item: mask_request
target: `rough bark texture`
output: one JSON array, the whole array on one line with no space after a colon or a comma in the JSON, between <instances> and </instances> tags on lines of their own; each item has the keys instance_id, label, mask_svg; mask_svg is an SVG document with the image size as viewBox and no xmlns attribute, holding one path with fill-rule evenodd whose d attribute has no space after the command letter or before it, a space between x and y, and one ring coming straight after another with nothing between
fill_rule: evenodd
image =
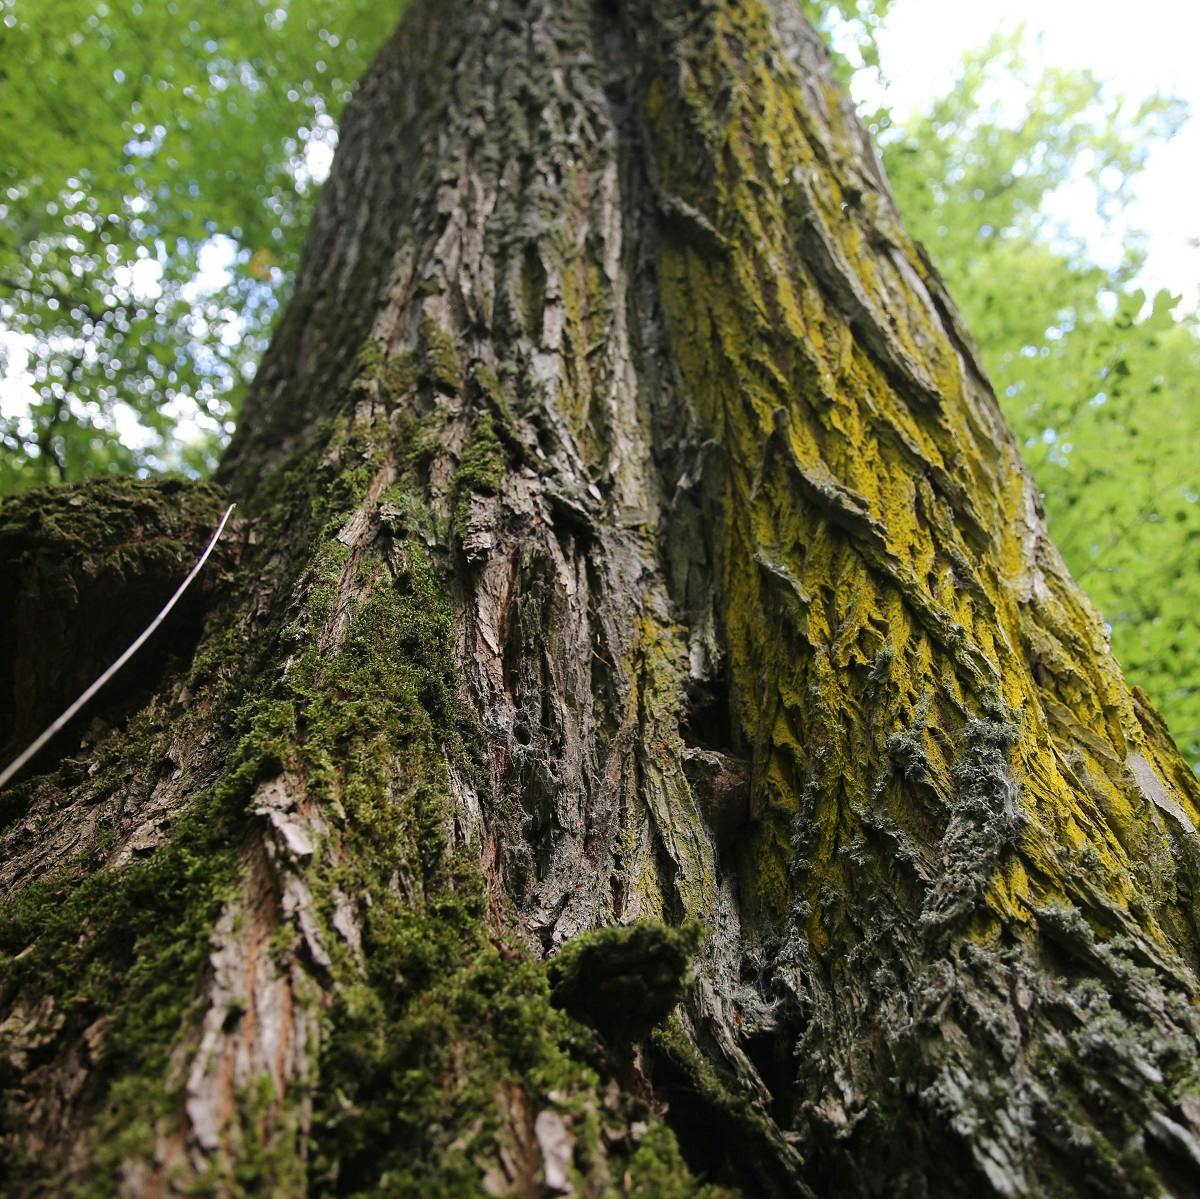
<instances>
[{"instance_id":1,"label":"rough bark texture","mask_svg":"<svg viewBox=\"0 0 1200 1199\"><path fill-rule=\"evenodd\" d=\"M1200 1194L1196 784L1160 722L1114 664L1100 623L1045 537L1035 492L938 277L900 227L886 185L815 36L786 0L416 1L352 102L291 306L261 372L220 479L244 506L211 593L202 640L181 629L145 704L46 759L4 798L0 1006L6 1194L685 1195L850 1196ZM90 514L95 491L40 493L4 508L0 560L35 614L44 576L27 571L45 512ZM220 503L214 493L138 485L156 505L181 573ZM94 520L66 574L89 578L131 539L128 523ZM9 630L14 710L40 675Z\"/></svg>"}]
</instances>

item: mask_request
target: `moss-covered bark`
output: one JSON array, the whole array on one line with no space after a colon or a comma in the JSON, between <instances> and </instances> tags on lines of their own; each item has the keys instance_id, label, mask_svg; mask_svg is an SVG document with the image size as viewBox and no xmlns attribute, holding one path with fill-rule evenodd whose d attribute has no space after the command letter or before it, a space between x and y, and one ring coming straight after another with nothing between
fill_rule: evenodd
<instances>
[{"instance_id":1,"label":"moss-covered bark","mask_svg":"<svg viewBox=\"0 0 1200 1199\"><path fill-rule=\"evenodd\" d=\"M292 1195L1183 1195L1199 1169L1195 782L1152 711L1119 677L1097 620L1045 538L1034 493L938 278L900 229L883 180L813 34L786 0L453 3L415 2L353 102L292 302L220 475L245 513L185 638L79 741L57 746L4 797L0 999L5 1193ZM110 611L185 568L221 501L215 490L49 492L0 511L0 563L41 563L23 582L30 621L49 578L110 580L97 594ZM39 634L7 641L26 679Z\"/></svg>"}]
</instances>

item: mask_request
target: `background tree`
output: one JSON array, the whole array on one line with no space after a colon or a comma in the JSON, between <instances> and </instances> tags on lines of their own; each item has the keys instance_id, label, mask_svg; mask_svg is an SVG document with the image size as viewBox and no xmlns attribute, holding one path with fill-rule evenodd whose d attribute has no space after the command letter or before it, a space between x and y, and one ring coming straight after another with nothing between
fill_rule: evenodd
<instances>
[{"instance_id":1,"label":"background tree","mask_svg":"<svg viewBox=\"0 0 1200 1199\"><path fill-rule=\"evenodd\" d=\"M289 304L217 477L246 513L209 595L109 701L4 799L4 1162L10 1191L406 1194L692 1194L702 1184L768 1195L1187 1193L1197 1160L1196 781L1148 704L1122 681L1099 622L1046 537L1035 490L940 280L901 227L869 146L811 29L789 3L432 3L416 3L357 90ZM110 481L10 500L0 532L0 572L17 599L0 634L14 724L60 703L57 654L85 674L146 594L180 570L223 502L214 486Z\"/></svg>"}]
</instances>

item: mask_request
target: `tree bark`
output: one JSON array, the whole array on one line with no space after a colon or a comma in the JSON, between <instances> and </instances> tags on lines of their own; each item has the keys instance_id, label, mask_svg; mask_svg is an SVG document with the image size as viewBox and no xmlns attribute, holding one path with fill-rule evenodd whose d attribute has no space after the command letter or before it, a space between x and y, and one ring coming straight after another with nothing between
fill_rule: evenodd
<instances>
[{"instance_id":1,"label":"tree bark","mask_svg":"<svg viewBox=\"0 0 1200 1199\"><path fill-rule=\"evenodd\" d=\"M199 616L178 626L131 687L2 797L1 1023L5 1194L1123 1196L1200 1194L1196 889L1200 792L1161 722L1114 664L1101 624L1045 535L1038 499L938 275L902 230L873 152L814 34L787 0L416 0L351 103L292 300L218 478L242 509ZM3 637L15 712L47 702L48 576L73 579L92 659L120 650L118 610L187 569L222 501L214 492L134 484L37 493L2 510L0 565L20 599Z\"/></svg>"}]
</instances>

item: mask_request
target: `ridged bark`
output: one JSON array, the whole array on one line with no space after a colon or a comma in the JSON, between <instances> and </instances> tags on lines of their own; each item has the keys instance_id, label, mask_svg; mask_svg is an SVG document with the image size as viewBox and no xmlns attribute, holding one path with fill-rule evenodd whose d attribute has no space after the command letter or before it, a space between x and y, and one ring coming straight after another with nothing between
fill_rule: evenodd
<instances>
[{"instance_id":1,"label":"ridged bark","mask_svg":"<svg viewBox=\"0 0 1200 1199\"><path fill-rule=\"evenodd\" d=\"M219 476L243 507L208 593L204 630L182 621L131 687L3 797L0 1020L6 1194L692 1195L709 1182L745 1196L1136 1196L1200 1194L1196 888L1200 791L1163 726L1113 662L1101 624L1046 537L1037 500L970 343L934 271L903 232L874 156L816 37L786 0L416 0L352 101L292 300ZM120 592L168 582L144 545L167 542L180 575L222 502L215 492L139 486L37 493L2 510L0 566L22 598L3 631L15 710L56 697L26 648L58 627L43 614L47 570L90 596L90 658L118 649Z\"/></svg>"}]
</instances>

